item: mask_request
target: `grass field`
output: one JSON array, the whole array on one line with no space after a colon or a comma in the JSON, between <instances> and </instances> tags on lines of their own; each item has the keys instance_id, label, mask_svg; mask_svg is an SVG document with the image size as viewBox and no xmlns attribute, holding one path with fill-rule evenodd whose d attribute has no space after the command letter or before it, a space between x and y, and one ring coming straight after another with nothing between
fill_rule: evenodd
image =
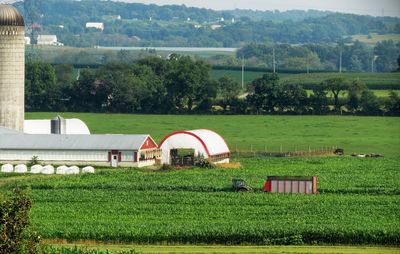
<instances>
[{"instance_id":1,"label":"grass field","mask_svg":"<svg viewBox=\"0 0 400 254\"><path fill-rule=\"evenodd\" d=\"M380 153L386 156L400 156L400 118L392 117L362 117L340 116L223 116L201 115L146 115L112 114L68 113L59 113L66 118L79 118L83 120L94 134L111 133L128 133L132 134L149 133L159 143L163 137L174 131L204 128L212 129L224 136L231 149L251 150L251 146L255 150L279 151L281 146L283 151L305 150L319 148L325 146L338 146L345 149L345 153ZM50 119L58 113L26 113L26 119Z\"/></svg>"},{"instance_id":2,"label":"grass field","mask_svg":"<svg viewBox=\"0 0 400 254\"><path fill-rule=\"evenodd\" d=\"M343 74L335 73L312 73L308 74L304 73L305 74L279 74L281 81L284 82L298 84L302 85L319 84L323 81L330 78L337 77L341 77L350 82L358 79L364 82L367 86L370 85L378 86L381 85L389 85L398 86L397 90L400 89L400 73L341 73ZM215 80L225 75L231 77L241 83L241 71L229 70L212 70L211 75ZM245 83L248 83L257 78L261 77L265 73L263 72L245 71Z\"/></svg>"},{"instance_id":3,"label":"grass field","mask_svg":"<svg viewBox=\"0 0 400 254\"><path fill-rule=\"evenodd\" d=\"M395 42L399 42L400 40L400 35L398 34L387 34L381 35L376 33L372 33L371 32L370 37L367 35L353 35L352 38L354 41L357 40L363 43L370 44L368 45L374 46L377 42L385 40L392 40Z\"/></svg>"}]
</instances>

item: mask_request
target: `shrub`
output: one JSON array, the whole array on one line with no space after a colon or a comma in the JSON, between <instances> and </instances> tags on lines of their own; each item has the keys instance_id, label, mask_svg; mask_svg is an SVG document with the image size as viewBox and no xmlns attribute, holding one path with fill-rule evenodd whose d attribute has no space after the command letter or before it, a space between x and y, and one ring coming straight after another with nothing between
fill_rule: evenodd
<instances>
[{"instance_id":1,"label":"shrub","mask_svg":"<svg viewBox=\"0 0 400 254\"><path fill-rule=\"evenodd\" d=\"M13 196L3 201L0 206L0 254L13 253L36 253L36 247L39 241L39 237L35 233L28 230L29 222L29 214L32 204L30 197L18 188L17 188L13 190Z\"/></svg>"}]
</instances>

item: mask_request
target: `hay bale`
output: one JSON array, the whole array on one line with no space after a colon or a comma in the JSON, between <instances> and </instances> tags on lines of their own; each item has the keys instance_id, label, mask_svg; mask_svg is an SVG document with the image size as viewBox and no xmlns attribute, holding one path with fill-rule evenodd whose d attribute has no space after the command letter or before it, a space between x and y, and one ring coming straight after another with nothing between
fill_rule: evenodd
<instances>
[{"instance_id":1,"label":"hay bale","mask_svg":"<svg viewBox=\"0 0 400 254\"><path fill-rule=\"evenodd\" d=\"M24 164L19 164L15 166L15 171L13 172L20 173L27 173L28 171L27 166Z\"/></svg>"},{"instance_id":2,"label":"hay bale","mask_svg":"<svg viewBox=\"0 0 400 254\"><path fill-rule=\"evenodd\" d=\"M68 167L64 165L57 167L56 172L56 174L62 174L62 175L66 174L67 170L68 172Z\"/></svg>"},{"instance_id":3,"label":"hay bale","mask_svg":"<svg viewBox=\"0 0 400 254\"><path fill-rule=\"evenodd\" d=\"M1 172L8 173L10 173L14 171L14 169L13 165L9 164L5 164L1 166Z\"/></svg>"},{"instance_id":4,"label":"hay bale","mask_svg":"<svg viewBox=\"0 0 400 254\"><path fill-rule=\"evenodd\" d=\"M48 165L44 166L41 172L43 174L54 174L55 172L54 167L51 165Z\"/></svg>"},{"instance_id":5,"label":"hay bale","mask_svg":"<svg viewBox=\"0 0 400 254\"><path fill-rule=\"evenodd\" d=\"M37 174L41 173L42 169L43 171L43 166L36 164L38 165L36 165L31 166L31 168L30 173Z\"/></svg>"},{"instance_id":6,"label":"hay bale","mask_svg":"<svg viewBox=\"0 0 400 254\"><path fill-rule=\"evenodd\" d=\"M82 169L82 173L95 173L95 169L91 166L87 166L83 168Z\"/></svg>"}]
</instances>

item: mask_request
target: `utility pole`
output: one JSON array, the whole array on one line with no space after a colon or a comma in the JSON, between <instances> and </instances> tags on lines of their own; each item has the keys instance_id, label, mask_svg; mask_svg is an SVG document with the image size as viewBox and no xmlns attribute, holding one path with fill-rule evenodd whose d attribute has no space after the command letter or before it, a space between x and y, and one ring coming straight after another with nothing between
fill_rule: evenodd
<instances>
[{"instance_id":1,"label":"utility pole","mask_svg":"<svg viewBox=\"0 0 400 254\"><path fill-rule=\"evenodd\" d=\"M374 64L376 57L375 55L372 55L371 64L371 72L374 72Z\"/></svg>"},{"instance_id":2,"label":"utility pole","mask_svg":"<svg viewBox=\"0 0 400 254\"><path fill-rule=\"evenodd\" d=\"M245 63L243 55L242 57L242 75L241 79L242 91L244 88L244 67Z\"/></svg>"},{"instance_id":3,"label":"utility pole","mask_svg":"<svg viewBox=\"0 0 400 254\"><path fill-rule=\"evenodd\" d=\"M273 73L275 73L276 72L275 65L276 64L275 59L275 48L273 48Z\"/></svg>"},{"instance_id":4,"label":"utility pole","mask_svg":"<svg viewBox=\"0 0 400 254\"><path fill-rule=\"evenodd\" d=\"M339 66L339 73L342 73L342 46L340 49L340 53Z\"/></svg>"},{"instance_id":5,"label":"utility pole","mask_svg":"<svg viewBox=\"0 0 400 254\"><path fill-rule=\"evenodd\" d=\"M310 68L309 63L309 57L307 54L307 60L306 58L307 62L307 74L309 74L309 66Z\"/></svg>"}]
</instances>

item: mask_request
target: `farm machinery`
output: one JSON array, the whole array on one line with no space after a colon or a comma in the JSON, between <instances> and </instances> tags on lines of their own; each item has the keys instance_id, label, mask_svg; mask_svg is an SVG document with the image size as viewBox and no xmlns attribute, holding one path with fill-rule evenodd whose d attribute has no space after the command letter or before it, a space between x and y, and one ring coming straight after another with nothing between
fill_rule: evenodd
<instances>
[{"instance_id":1,"label":"farm machinery","mask_svg":"<svg viewBox=\"0 0 400 254\"><path fill-rule=\"evenodd\" d=\"M247 192L252 191L252 188L246 185L245 181L243 179L239 178L233 178L232 181L232 187L233 191L238 192Z\"/></svg>"}]
</instances>

